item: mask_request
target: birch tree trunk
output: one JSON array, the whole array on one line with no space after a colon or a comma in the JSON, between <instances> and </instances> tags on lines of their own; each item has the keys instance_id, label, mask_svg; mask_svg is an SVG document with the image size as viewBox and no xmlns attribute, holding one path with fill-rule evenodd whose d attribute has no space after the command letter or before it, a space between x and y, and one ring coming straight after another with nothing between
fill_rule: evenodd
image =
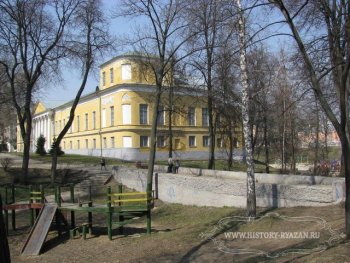
<instances>
[{"instance_id":1,"label":"birch tree trunk","mask_svg":"<svg viewBox=\"0 0 350 263\"><path fill-rule=\"evenodd\" d=\"M256 217L256 202L255 187L254 168L252 150L252 146L250 126L249 119L249 106L248 83L248 78L246 61L245 42L245 24L243 12L240 0L235 0L239 13L238 25L239 33L240 62L241 77L242 93L242 112L243 128L243 132L245 143L246 156L247 172L247 217Z\"/></svg>"}]
</instances>

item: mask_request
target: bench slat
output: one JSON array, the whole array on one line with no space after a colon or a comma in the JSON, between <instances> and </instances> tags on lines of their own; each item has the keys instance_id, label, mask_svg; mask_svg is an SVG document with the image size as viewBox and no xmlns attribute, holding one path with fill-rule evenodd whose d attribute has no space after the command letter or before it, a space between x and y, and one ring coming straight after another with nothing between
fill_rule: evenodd
<instances>
[{"instance_id":1,"label":"bench slat","mask_svg":"<svg viewBox=\"0 0 350 263\"><path fill-rule=\"evenodd\" d=\"M146 201L149 199L145 198L139 198L137 199L127 199L113 200L114 203L131 202L133 202Z\"/></svg>"},{"instance_id":2,"label":"bench slat","mask_svg":"<svg viewBox=\"0 0 350 263\"><path fill-rule=\"evenodd\" d=\"M122 196L132 196L145 195L146 197L147 193L145 192L132 192L128 193L115 193L108 195L111 196L117 196L115 197Z\"/></svg>"}]
</instances>

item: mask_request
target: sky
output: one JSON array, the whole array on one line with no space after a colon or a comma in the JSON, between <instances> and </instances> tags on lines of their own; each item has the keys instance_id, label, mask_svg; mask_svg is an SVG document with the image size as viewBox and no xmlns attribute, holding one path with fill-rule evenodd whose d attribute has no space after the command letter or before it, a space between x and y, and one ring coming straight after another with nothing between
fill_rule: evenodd
<instances>
[{"instance_id":1,"label":"sky","mask_svg":"<svg viewBox=\"0 0 350 263\"><path fill-rule=\"evenodd\" d=\"M63 76L63 80L62 82L51 85L46 89L42 89L38 95L38 99L48 108L52 108L74 99L75 95L78 90L81 83L81 77L80 72L71 67L64 68L62 72ZM112 36L116 36L125 34L129 33L133 23L130 19L120 18L115 18L110 20L109 31ZM98 81L99 74L98 70L94 70L96 71L90 72L88 80L85 88L83 94L84 95L95 91L97 85L99 85ZM103 9L108 11L115 7L116 1L103 0ZM116 53L110 53L104 55L103 61L106 61L120 54Z\"/></svg>"},{"instance_id":2,"label":"sky","mask_svg":"<svg viewBox=\"0 0 350 263\"><path fill-rule=\"evenodd\" d=\"M71 66L67 66L62 72L63 76L63 81L49 86L45 89L42 89L37 98L48 108L53 108L74 99L80 85L81 81L80 73ZM142 22L142 20L132 20L128 18L117 17L119 18L114 18L109 21L109 31L111 35L116 37L131 33L135 24ZM90 73L83 95L94 92L99 83L99 74L98 69ZM276 50L285 45L285 41L276 38L267 40L267 45L272 49ZM109 15L109 11L115 9L117 1L103 0L103 8ZM101 63L110 59L123 53L122 50L118 52L112 52L105 55ZM266 17L266 14L260 14L259 17ZM251 14L252 16L256 16L256 14ZM280 28L275 29L280 31Z\"/></svg>"}]
</instances>

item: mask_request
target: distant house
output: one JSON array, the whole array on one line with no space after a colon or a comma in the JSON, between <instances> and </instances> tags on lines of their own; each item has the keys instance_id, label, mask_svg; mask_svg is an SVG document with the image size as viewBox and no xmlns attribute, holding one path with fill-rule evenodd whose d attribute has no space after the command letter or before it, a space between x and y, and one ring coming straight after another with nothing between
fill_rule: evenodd
<instances>
[{"instance_id":1,"label":"distant house","mask_svg":"<svg viewBox=\"0 0 350 263\"><path fill-rule=\"evenodd\" d=\"M140 55L129 54L113 58L100 66L100 84L96 91L82 97L76 109L73 124L62 141L61 146L66 153L112 157L128 160L147 160L150 146L150 135L152 120L152 113L154 105L155 81L150 67ZM208 157L209 136L208 131L208 111L202 91L195 90L185 85L176 88L174 94L174 102L171 122L172 126L174 155L182 159L203 159ZM41 134L47 139L46 146L48 150L54 137L56 137L66 124L73 101L71 101L52 109L46 109L42 103L38 103L34 112L32 137L34 143ZM157 158L163 159L167 158L169 141L169 105L168 94L164 92L158 118L157 149ZM216 140L217 157L225 157L225 149L224 136L218 133ZM242 145L241 126L236 126L235 131L235 137L238 145ZM21 140L18 140L18 148L21 149ZM164 82L165 89L169 84ZM32 151L36 147L33 142Z\"/></svg>"},{"instance_id":2,"label":"distant house","mask_svg":"<svg viewBox=\"0 0 350 263\"><path fill-rule=\"evenodd\" d=\"M321 132L318 134L319 142L323 146L327 143L328 146L340 147L341 145L340 140L335 130L331 130L327 132L327 136L326 134ZM298 135L301 142L301 147L303 148L307 148L310 146L315 145L317 138L316 133L312 132L307 134L302 132L298 134Z\"/></svg>"}]
</instances>

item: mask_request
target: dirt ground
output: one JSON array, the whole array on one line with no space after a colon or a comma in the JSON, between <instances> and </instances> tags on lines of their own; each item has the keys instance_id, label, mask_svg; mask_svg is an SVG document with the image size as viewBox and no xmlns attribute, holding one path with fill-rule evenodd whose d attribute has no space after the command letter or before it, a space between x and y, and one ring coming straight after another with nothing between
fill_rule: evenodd
<instances>
[{"instance_id":1,"label":"dirt ground","mask_svg":"<svg viewBox=\"0 0 350 263\"><path fill-rule=\"evenodd\" d=\"M152 235L145 234L145 218L137 219L135 224L126 226L123 235L119 235L117 229L113 233L113 240L109 242L105 225L106 218L104 214L93 215L94 229L92 235L85 240L79 237L70 240L68 234L64 234L59 238L55 230L50 231L42 250L40 256L23 257L19 255L29 230L28 223L29 218L27 212L22 212L17 215L17 231L10 230L9 240L12 262L168 262L345 262L349 262L350 250L350 243L342 240L341 234L344 230L344 215L343 208L339 206L333 206L314 208L286 208L270 210L259 210L260 219L253 222L241 221L244 211L240 209L185 206L174 204L165 204L158 202L152 213ZM281 232L312 231L321 233L319 238L311 240L290 238L264 239L233 239L226 237L227 233L235 231L246 232ZM78 217L78 223L85 220L86 215L82 214Z\"/></svg>"},{"instance_id":2,"label":"dirt ground","mask_svg":"<svg viewBox=\"0 0 350 263\"><path fill-rule=\"evenodd\" d=\"M113 241L107 239L106 214L93 214L93 233L84 240L78 236L73 239L69 239L68 231L59 237L53 226L49 233L39 256L23 257L20 253L30 229L29 224L29 211L23 211L16 213L16 232L10 229L8 238L12 262L28 263L45 262L135 262L272 262L350 262L350 242L344 241L344 208L340 205L320 207L303 207L272 209L258 209L258 220L248 221L244 216L245 210L229 207L220 208L188 206L176 204L165 204L158 201L152 212L152 235L146 235L146 222L145 218L136 219L134 224L128 225L124 228L124 235L120 234L116 228L113 233ZM255 234L276 233L280 235L274 238L262 236L253 238L232 238L231 233ZM317 238L308 238L297 236L281 236L287 234L319 233ZM78 225L86 221L87 214L80 214L76 216ZM81 180L80 176L73 175L77 181Z\"/></svg>"}]
</instances>

